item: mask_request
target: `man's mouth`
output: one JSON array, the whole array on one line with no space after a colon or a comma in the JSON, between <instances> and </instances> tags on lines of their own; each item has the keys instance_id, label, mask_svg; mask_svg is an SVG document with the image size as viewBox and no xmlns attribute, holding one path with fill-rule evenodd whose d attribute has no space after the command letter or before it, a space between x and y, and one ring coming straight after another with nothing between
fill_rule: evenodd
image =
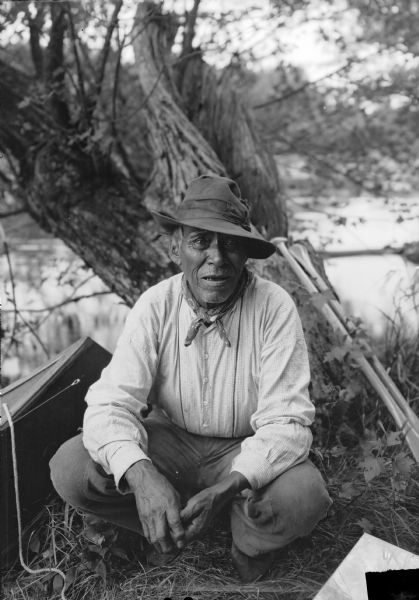
<instances>
[{"instance_id":1,"label":"man's mouth","mask_svg":"<svg viewBox=\"0 0 419 600\"><path fill-rule=\"evenodd\" d=\"M203 280L204 279L207 281L219 282L223 282L229 279L229 276L225 275L214 275L210 276L203 276Z\"/></svg>"}]
</instances>

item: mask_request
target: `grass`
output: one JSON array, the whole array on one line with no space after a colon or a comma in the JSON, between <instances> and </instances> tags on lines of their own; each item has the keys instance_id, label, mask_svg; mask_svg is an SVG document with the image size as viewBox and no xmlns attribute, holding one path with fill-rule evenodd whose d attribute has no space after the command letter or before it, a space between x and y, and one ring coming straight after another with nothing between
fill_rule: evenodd
<instances>
[{"instance_id":1,"label":"grass","mask_svg":"<svg viewBox=\"0 0 419 600\"><path fill-rule=\"evenodd\" d=\"M56 565L67 574L70 584L66 592L68 600L94 599L99 600L143 600L191 597L195 600L279 598L293 600L306 600L313 597L365 531L414 553L419 553L419 470L416 466L399 478L404 484L394 487L394 461L401 449L388 448L383 456L385 467L383 472L367 484L359 464L359 454L354 450L335 456L336 450L326 452L323 467L334 503L327 519L320 523L311 536L297 541L284 550L267 578L254 584L242 585L237 579L230 557L230 539L227 516L223 516L204 538L191 544L178 558L168 565L157 567L147 564L141 539L133 534L106 527L95 539L88 541L83 533L83 520L76 512L57 501L45 508L43 521L29 539L29 562L33 568ZM29 575L17 566L4 575L4 600L46 599L59 597L61 578L52 574Z\"/></svg>"}]
</instances>

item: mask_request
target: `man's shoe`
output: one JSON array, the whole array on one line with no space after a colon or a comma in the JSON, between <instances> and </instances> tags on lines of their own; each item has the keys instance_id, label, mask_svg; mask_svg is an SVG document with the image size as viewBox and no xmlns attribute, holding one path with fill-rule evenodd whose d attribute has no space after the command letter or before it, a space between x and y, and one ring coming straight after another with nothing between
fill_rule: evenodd
<instances>
[{"instance_id":1,"label":"man's shoe","mask_svg":"<svg viewBox=\"0 0 419 600\"><path fill-rule=\"evenodd\" d=\"M275 561L276 553L274 552L269 552L255 557L251 557L241 552L233 542L231 550L232 560L241 580L245 583L251 583L263 577L272 566Z\"/></svg>"}]
</instances>

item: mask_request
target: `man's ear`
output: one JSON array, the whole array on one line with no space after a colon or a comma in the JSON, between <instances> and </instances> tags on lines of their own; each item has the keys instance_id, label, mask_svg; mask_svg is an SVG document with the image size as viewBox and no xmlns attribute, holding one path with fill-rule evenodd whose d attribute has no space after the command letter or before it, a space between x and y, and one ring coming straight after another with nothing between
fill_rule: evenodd
<instances>
[{"instance_id":1,"label":"man's ear","mask_svg":"<svg viewBox=\"0 0 419 600\"><path fill-rule=\"evenodd\" d=\"M174 234L171 238L170 242L169 253L169 257L172 261L174 263L179 267L181 262L179 252L180 240L178 236Z\"/></svg>"}]
</instances>

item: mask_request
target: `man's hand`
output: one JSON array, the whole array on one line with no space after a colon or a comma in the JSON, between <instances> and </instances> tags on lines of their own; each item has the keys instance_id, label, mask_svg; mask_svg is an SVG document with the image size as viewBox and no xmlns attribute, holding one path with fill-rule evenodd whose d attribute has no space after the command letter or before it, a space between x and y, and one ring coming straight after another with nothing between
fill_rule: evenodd
<instances>
[{"instance_id":1,"label":"man's hand","mask_svg":"<svg viewBox=\"0 0 419 600\"><path fill-rule=\"evenodd\" d=\"M224 480L202 491L190 498L187 504L180 513L181 520L185 527L185 536L187 542L197 538L206 530L213 520L217 513L221 511L233 498L236 494L249 486L247 479L241 474L237 472L233 472Z\"/></svg>"},{"instance_id":2,"label":"man's hand","mask_svg":"<svg viewBox=\"0 0 419 600\"><path fill-rule=\"evenodd\" d=\"M182 549L185 544L185 533L180 516L180 498L178 493L170 483L149 460L142 460L133 464L125 473L125 478L130 490L134 493L140 522L142 526L143 533L147 540L156 547L158 551L166 553L174 552L175 548Z\"/></svg>"}]
</instances>

